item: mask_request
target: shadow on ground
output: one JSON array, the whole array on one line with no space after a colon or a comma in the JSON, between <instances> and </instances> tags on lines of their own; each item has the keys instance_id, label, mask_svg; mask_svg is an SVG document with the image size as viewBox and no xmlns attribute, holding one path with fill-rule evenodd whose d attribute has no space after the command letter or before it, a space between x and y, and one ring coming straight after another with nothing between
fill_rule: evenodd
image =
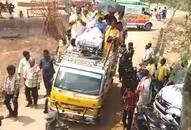
<instances>
[{"instance_id":1,"label":"shadow on ground","mask_svg":"<svg viewBox=\"0 0 191 130\"><path fill-rule=\"evenodd\" d=\"M28 125L34 122L35 120L28 116L18 116L17 119L17 121L23 123L23 127L24 126Z\"/></svg>"}]
</instances>

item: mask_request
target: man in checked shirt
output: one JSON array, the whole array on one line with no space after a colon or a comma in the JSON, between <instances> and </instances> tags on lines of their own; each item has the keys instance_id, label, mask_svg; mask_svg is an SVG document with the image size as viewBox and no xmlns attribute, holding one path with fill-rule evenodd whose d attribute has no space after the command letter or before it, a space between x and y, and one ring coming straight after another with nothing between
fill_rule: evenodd
<instances>
[{"instance_id":1,"label":"man in checked shirt","mask_svg":"<svg viewBox=\"0 0 191 130\"><path fill-rule=\"evenodd\" d=\"M7 118L12 117L17 117L18 113L18 101L17 101L19 94L20 81L18 77L17 78L17 74L15 74L16 69L14 65L9 65L7 68L8 77L7 75L3 88L3 94L5 98L4 102L9 112L9 116L8 114ZM13 104L13 108L12 108L10 103L12 101Z\"/></svg>"},{"instance_id":2,"label":"man in checked shirt","mask_svg":"<svg viewBox=\"0 0 191 130\"><path fill-rule=\"evenodd\" d=\"M30 66L26 68L26 69L23 76L24 78L25 92L26 98L28 102L28 105L27 103L26 107L30 107L33 103L35 107L37 107L38 95L38 90L40 87L40 70L39 66L35 63L35 59L30 59L29 62Z\"/></svg>"}]
</instances>

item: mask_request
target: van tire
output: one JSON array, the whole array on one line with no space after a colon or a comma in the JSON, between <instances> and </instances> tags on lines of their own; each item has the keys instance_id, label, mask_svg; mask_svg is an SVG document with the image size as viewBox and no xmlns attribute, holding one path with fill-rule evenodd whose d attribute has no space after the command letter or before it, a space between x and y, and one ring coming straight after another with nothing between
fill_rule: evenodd
<instances>
[{"instance_id":1,"label":"van tire","mask_svg":"<svg viewBox=\"0 0 191 130\"><path fill-rule=\"evenodd\" d=\"M138 24L137 29L142 29L144 27L139 25Z\"/></svg>"},{"instance_id":2,"label":"van tire","mask_svg":"<svg viewBox=\"0 0 191 130\"><path fill-rule=\"evenodd\" d=\"M144 30L149 31L151 30L152 26L152 24L151 23L147 23L144 27Z\"/></svg>"}]
</instances>

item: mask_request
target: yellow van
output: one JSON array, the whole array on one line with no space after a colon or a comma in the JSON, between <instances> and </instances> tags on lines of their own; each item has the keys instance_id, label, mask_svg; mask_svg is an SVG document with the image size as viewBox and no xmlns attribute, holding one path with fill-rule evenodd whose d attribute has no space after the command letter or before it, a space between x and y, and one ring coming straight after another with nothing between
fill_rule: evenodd
<instances>
[{"instance_id":1,"label":"yellow van","mask_svg":"<svg viewBox=\"0 0 191 130\"><path fill-rule=\"evenodd\" d=\"M96 59L89 58L82 56L79 54L70 53L66 53L63 58L56 73L54 81L53 86L49 100L49 108L52 110L56 110L53 102L58 100L59 106L59 111L63 114L63 118L67 120L72 121L81 122L89 124L94 124L99 121L102 116L104 101L104 99L112 83L116 65L113 61L115 61L111 57L107 59L103 57Z\"/></svg>"}]
</instances>

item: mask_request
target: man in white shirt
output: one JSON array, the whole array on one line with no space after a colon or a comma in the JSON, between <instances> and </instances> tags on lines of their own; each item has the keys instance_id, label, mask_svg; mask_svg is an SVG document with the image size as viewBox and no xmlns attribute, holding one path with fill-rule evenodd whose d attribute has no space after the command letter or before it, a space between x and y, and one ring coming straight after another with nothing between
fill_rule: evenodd
<instances>
[{"instance_id":1,"label":"man in white shirt","mask_svg":"<svg viewBox=\"0 0 191 130\"><path fill-rule=\"evenodd\" d=\"M25 88L25 92L26 98L28 102L28 105L27 103L26 107L30 107L32 105L33 102L35 104L33 105L37 106L38 94L38 90L40 87L40 70L39 66L35 63L35 59L30 59L29 62L30 66L26 68L24 74L23 73ZM32 98L33 100L33 101L32 103Z\"/></svg>"},{"instance_id":2,"label":"man in white shirt","mask_svg":"<svg viewBox=\"0 0 191 130\"><path fill-rule=\"evenodd\" d=\"M150 43L149 43L145 46L145 50L143 58L143 65L146 66L147 66L147 65L152 58L153 58L154 54L154 52L152 48L151 49L152 44Z\"/></svg>"},{"instance_id":3,"label":"man in white shirt","mask_svg":"<svg viewBox=\"0 0 191 130\"><path fill-rule=\"evenodd\" d=\"M84 32L86 24L86 18L82 15L81 10L82 9L78 7L77 9L76 7L76 14L71 15L69 19L69 23L71 27L71 40L72 38L71 43L74 47L75 45L75 39Z\"/></svg>"},{"instance_id":4,"label":"man in white shirt","mask_svg":"<svg viewBox=\"0 0 191 130\"><path fill-rule=\"evenodd\" d=\"M27 51L23 51L23 55L24 57L20 60L18 68L18 75L21 76L25 70L27 66L29 66L30 53Z\"/></svg>"}]
</instances>

